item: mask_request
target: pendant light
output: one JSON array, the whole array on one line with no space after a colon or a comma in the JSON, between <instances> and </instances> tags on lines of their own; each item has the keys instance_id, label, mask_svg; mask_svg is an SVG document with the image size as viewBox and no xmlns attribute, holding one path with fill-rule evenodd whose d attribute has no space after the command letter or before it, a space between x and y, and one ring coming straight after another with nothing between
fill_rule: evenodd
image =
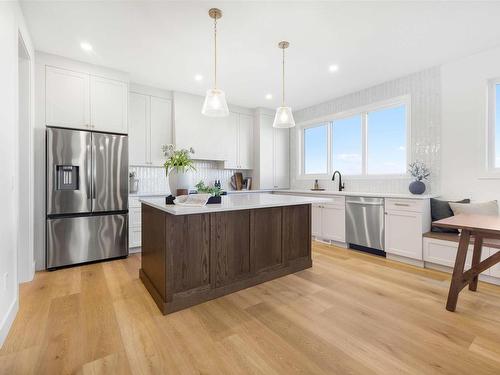
<instances>
[{"instance_id":1,"label":"pendant light","mask_svg":"<svg viewBox=\"0 0 500 375\"><path fill-rule=\"evenodd\" d=\"M211 8L208 14L214 21L214 84L213 88L207 90L205 100L201 111L203 115L211 117L225 117L229 115L229 112L224 91L217 88L217 19L222 18L222 10L215 8Z\"/></svg>"},{"instance_id":2,"label":"pendant light","mask_svg":"<svg viewBox=\"0 0 500 375\"><path fill-rule=\"evenodd\" d=\"M281 41L278 45L279 48L282 49L282 106L277 108L276 113L273 124L273 128L290 128L295 126L295 122L293 116L292 111L290 107L285 106L285 49L289 47L289 42L285 41Z\"/></svg>"}]
</instances>

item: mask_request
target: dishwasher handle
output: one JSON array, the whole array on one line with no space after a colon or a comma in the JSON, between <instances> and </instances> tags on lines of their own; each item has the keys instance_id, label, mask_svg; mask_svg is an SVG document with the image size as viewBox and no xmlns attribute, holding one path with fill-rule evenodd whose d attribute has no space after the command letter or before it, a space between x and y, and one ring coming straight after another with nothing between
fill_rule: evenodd
<instances>
[{"instance_id":1,"label":"dishwasher handle","mask_svg":"<svg viewBox=\"0 0 500 375\"><path fill-rule=\"evenodd\" d=\"M348 201L345 203L350 204L360 205L367 206L383 206L384 204L383 202L379 203L380 202L371 202L353 201Z\"/></svg>"}]
</instances>

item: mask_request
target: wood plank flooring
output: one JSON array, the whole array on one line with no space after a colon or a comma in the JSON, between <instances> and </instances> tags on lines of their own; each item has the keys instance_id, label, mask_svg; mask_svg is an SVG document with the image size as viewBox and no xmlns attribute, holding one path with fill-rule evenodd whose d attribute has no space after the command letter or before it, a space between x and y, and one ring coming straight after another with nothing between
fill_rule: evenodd
<instances>
[{"instance_id":1,"label":"wood plank flooring","mask_svg":"<svg viewBox=\"0 0 500 375\"><path fill-rule=\"evenodd\" d=\"M51 272L38 272L34 281L20 286L20 310L9 335L0 352L0 374L329 374L500 374L500 287L479 282L478 292L462 291L456 313L444 310L451 275L436 271L419 269L373 256L318 243L313 244L313 268L275 280L166 316L162 316L138 277L140 255L132 255L128 259L94 264Z\"/></svg>"}]
</instances>

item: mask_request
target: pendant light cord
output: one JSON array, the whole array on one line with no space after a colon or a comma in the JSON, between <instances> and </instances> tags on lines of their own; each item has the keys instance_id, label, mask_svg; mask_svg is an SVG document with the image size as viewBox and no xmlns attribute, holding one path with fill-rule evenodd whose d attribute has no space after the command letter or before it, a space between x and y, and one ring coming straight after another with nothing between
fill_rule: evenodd
<instances>
[{"instance_id":1,"label":"pendant light cord","mask_svg":"<svg viewBox=\"0 0 500 375\"><path fill-rule=\"evenodd\" d=\"M215 17L214 20L214 52L215 50L214 60L215 64L214 65L214 89L218 88L217 87L217 17Z\"/></svg>"},{"instance_id":2,"label":"pendant light cord","mask_svg":"<svg viewBox=\"0 0 500 375\"><path fill-rule=\"evenodd\" d=\"M283 47L282 52L282 105L284 108L285 104L285 50Z\"/></svg>"}]
</instances>

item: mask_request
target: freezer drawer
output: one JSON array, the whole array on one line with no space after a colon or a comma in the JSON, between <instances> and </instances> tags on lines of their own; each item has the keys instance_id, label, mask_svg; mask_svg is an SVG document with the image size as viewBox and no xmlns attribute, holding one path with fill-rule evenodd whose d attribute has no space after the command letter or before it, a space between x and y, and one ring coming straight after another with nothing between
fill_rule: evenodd
<instances>
[{"instance_id":1,"label":"freezer drawer","mask_svg":"<svg viewBox=\"0 0 500 375\"><path fill-rule=\"evenodd\" d=\"M47 219L47 268L52 268L86 262L129 255L128 254L128 214L123 214L77 217L72 217L52 219Z\"/></svg>"}]
</instances>

